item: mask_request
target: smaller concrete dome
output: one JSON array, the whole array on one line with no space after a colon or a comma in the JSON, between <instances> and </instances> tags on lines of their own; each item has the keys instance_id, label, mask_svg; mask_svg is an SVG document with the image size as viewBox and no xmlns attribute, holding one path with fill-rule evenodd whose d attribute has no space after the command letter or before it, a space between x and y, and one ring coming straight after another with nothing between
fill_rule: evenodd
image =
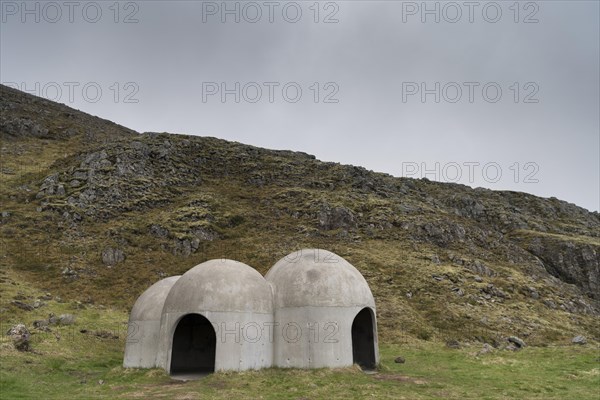
<instances>
[{"instance_id":1,"label":"smaller concrete dome","mask_svg":"<svg viewBox=\"0 0 600 400\"><path fill-rule=\"evenodd\" d=\"M171 289L165 302L164 313L172 313L183 312L188 313L212 311L217 312L245 312L272 313L273 308L272 301L272 293L269 285L260 273L253 268L243 263L227 259L217 259L208 261L198 265L183 274Z\"/></svg>"},{"instance_id":2,"label":"smaller concrete dome","mask_svg":"<svg viewBox=\"0 0 600 400\"><path fill-rule=\"evenodd\" d=\"M313 306L322 307L341 307L366 306L375 307L373 295L366 281L360 272L346 260L330 251L319 249L304 249L299 251L292 253L278 261L268 272L265 278L274 287L274 304L276 308Z\"/></svg>"},{"instance_id":3,"label":"smaller concrete dome","mask_svg":"<svg viewBox=\"0 0 600 400\"><path fill-rule=\"evenodd\" d=\"M160 320L162 313L164 303L172 287L181 276L171 276L157 282L144 291L136 301L132 309L130 316L130 321Z\"/></svg>"},{"instance_id":4,"label":"smaller concrete dome","mask_svg":"<svg viewBox=\"0 0 600 400\"><path fill-rule=\"evenodd\" d=\"M141 294L134 304L130 317L128 327L127 339L125 348L124 367L149 368L156 366L156 357L159 343L160 325L164 303L172 287L178 280L181 276L173 276L161 280L154 284Z\"/></svg>"}]
</instances>

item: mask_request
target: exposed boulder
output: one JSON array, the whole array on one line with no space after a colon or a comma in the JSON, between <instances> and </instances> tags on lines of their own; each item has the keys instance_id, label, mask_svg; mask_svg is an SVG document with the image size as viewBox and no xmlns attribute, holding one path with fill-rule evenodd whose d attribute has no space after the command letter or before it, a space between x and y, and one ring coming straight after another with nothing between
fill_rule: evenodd
<instances>
[{"instance_id":1,"label":"exposed boulder","mask_svg":"<svg viewBox=\"0 0 600 400\"><path fill-rule=\"evenodd\" d=\"M42 296L39 297L40 300L44 300L47 301L52 300L52 296L51 293L48 292L46 293Z\"/></svg>"},{"instance_id":2,"label":"exposed boulder","mask_svg":"<svg viewBox=\"0 0 600 400\"><path fill-rule=\"evenodd\" d=\"M580 335L578 335L573 338L571 342L574 344L583 345L585 345L587 342L586 338L584 336Z\"/></svg>"},{"instance_id":3,"label":"exposed boulder","mask_svg":"<svg viewBox=\"0 0 600 400\"><path fill-rule=\"evenodd\" d=\"M34 308L39 308L46 305L45 304L43 301L42 301L38 299L39 300L35 300L32 306Z\"/></svg>"},{"instance_id":4,"label":"exposed boulder","mask_svg":"<svg viewBox=\"0 0 600 400\"><path fill-rule=\"evenodd\" d=\"M457 215L474 218L479 218L485 214L485 206L479 201L468 195L464 194L455 195L448 199L447 204L454 208L454 211Z\"/></svg>"},{"instance_id":5,"label":"exposed boulder","mask_svg":"<svg viewBox=\"0 0 600 400\"><path fill-rule=\"evenodd\" d=\"M74 324L75 320L75 316L72 314L61 314L58 318L58 323L61 325L70 325Z\"/></svg>"},{"instance_id":6,"label":"exposed boulder","mask_svg":"<svg viewBox=\"0 0 600 400\"><path fill-rule=\"evenodd\" d=\"M319 228L324 230L347 229L351 229L356 227L356 220L354 214L348 208L340 206L336 207L333 207L328 204L323 204L320 209L317 215Z\"/></svg>"},{"instance_id":7,"label":"exposed boulder","mask_svg":"<svg viewBox=\"0 0 600 400\"><path fill-rule=\"evenodd\" d=\"M102 250L102 260L105 265L113 266L124 261L125 259L125 255L122 250L115 248L109 247Z\"/></svg>"},{"instance_id":8,"label":"exposed boulder","mask_svg":"<svg viewBox=\"0 0 600 400\"><path fill-rule=\"evenodd\" d=\"M527 346L526 345L524 341L518 337L514 336L511 336L507 338L508 342L513 344L514 345L519 349L520 349Z\"/></svg>"},{"instance_id":9,"label":"exposed boulder","mask_svg":"<svg viewBox=\"0 0 600 400\"><path fill-rule=\"evenodd\" d=\"M197 238L202 241L212 241L218 238L220 236L215 232L211 230L206 228L199 227L192 230L191 233L192 234Z\"/></svg>"},{"instance_id":10,"label":"exposed boulder","mask_svg":"<svg viewBox=\"0 0 600 400\"><path fill-rule=\"evenodd\" d=\"M7 334L12 340L14 346L17 350L22 351L30 351L30 336L31 336L29 331L24 324L18 324L8 329Z\"/></svg>"},{"instance_id":11,"label":"exposed boulder","mask_svg":"<svg viewBox=\"0 0 600 400\"><path fill-rule=\"evenodd\" d=\"M78 275L77 271L69 267L66 267L62 269L61 274L66 278L72 279L76 279L78 276Z\"/></svg>"},{"instance_id":12,"label":"exposed boulder","mask_svg":"<svg viewBox=\"0 0 600 400\"><path fill-rule=\"evenodd\" d=\"M495 271L494 271L485 264L477 259L472 262L467 262L465 265L466 268L470 270L477 275L475 278L476 281L481 282L481 280L477 280L477 278L481 279L481 275L482 276L492 277L496 275Z\"/></svg>"},{"instance_id":13,"label":"exposed boulder","mask_svg":"<svg viewBox=\"0 0 600 400\"><path fill-rule=\"evenodd\" d=\"M33 327L40 330L47 330L47 329L49 325L49 321L47 320L36 320L34 321L33 322Z\"/></svg>"},{"instance_id":14,"label":"exposed boulder","mask_svg":"<svg viewBox=\"0 0 600 400\"><path fill-rule=\"evenodd\" d=\"M31 305L30 305L18 300L15 300L10 303L17 307L26 311L31 311L35 308Z\"/></svg>"},{"instance_id":15,"label":"exposed boulder","mask_svg":"<svg viewBox=\"0 0 600 400\"><path fill-rule=\"evenodd\" d=\"M481 350L477 353L478 356L487 354L493 352L494 348L490 344L486 343L484 343Z\"/></svg>"},{"instance_id":16,"label":"exposed boulder","mask_svg":"<svg viewBox=\"0 0 600 400\"><path fill-rule=\"evenodd\" d=\"M488 284L487 286L481 289L481 292L485 294L486 299L488 299L492 297L495 297L499 299L509 299L512 297L507 293L505 292L500 288L492 284Z\"/></svg>"},{"instance_id":17,"label":"exposed boulder","mask_svg":"<svg viewBox=\"0 0 600 400\"><path fill-rule=\"evenodd\" d=\"M600 246L589 243L584 243L577 241L566 240L561 237L552 235L539 235L529 240L525 239L518 239L524 248L540 259L547 272L567 283L575 284L585 291L591 298L600 299Z\"/></svg>"},{"instance_id":18,"label":"exposed boulder","mask_svg":"<svg viewBox=\"0 0 600 400\"><path fill-rule=\"evenodd\" d=\"M39 199L49 195L53 195L58 194L59 182L59 174L51 174L45 178L40 186L40 189L36 196ZM62 187L61 194L64 190L64 187Z\"/></svg>"},{"instance_id":19,"label":"exposed boulder","mask_svg":"<svg viewBox=\"0 0 600 400\"><path fill-rule=\"evenodd\" d=\"M442 247L446 247L450 243L454 241L462 242L465 238L466 231L462 225L453 223L432 223L428 222L421 227L424 232L427 241L438 245Z\"/></svg>"},{"instance_id":20,"label":"exposed boulder","mask_svg":"<svg viewBox=\"0 0 600 400\"><path fill-rule=\"evenodd\" d=\"M47 129L29 118L0 118L0 131L14 137L45 137L48 133L48 129Z\"/></svg>"},{"instance_id":21,"label":"exposed boulder","mask_svg":"<svg viewBox=\"0 0 600 400\"><path fill-rule=\"evenodd\" d=\"M152 224L149 228L149 233L154 236L160 238L164 238L168 237L170 233L168 229L160 225L156 224Z\"/></svg>"},{"instance_id":22,"label":"exposed boulder","mask_svg":"<svg viewBox=\"0 0 600 400\"><path fill-rule=\"evenodd\" d=\"M192 246L192 242L188 239L174 239L173 246L173 255L187 257L195 250Z\"/></svg>"}]
</instances>

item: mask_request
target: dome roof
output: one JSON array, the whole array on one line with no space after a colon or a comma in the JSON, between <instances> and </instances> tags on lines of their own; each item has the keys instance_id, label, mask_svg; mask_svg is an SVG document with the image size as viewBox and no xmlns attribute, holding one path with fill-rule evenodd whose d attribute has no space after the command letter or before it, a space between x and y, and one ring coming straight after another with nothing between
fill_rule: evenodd
<instances>
[{"instance_id":1,"label":"dome roof","mask_svg":"<svg viewBox=\"0 0 600 400\"><path fill-rule=\"evenodd\" d=\"M185 273L181 277L173 286L165 302L164 312L184 312L188 313L210 311L272 313L272 293L270 287L261 274L251 267L241 262L225 259L219 259L205 262L194 267Z\"/></svg>"},{"instance_id":2,"label":"dome roof","mask_svg":"<svg viewBox=\"0 0 600 400\"><path fill-rule=\"evenodd\" d=\"M326 250L318 249L305 249L290 254L277 262L268 272L265 278L274 287L274 305L279 308L290 307L317 306L366 306L375 307L374 299L370 289L365 279L357 269L340 256Z\"/></svg>"},{"instance_id":3,"label":"dome roof","mask_svg":"<svg viewBox=\"0 0 600 400\"><path fill-rule=\"evenodd\" d=\"M181 276L173 276L160 280L151 286L139 296L134 305L130 315L130 320L133 321L156 320L160 320L163 307L166 298L171 288L180 277Z\"/></svg>"}]
</instances>

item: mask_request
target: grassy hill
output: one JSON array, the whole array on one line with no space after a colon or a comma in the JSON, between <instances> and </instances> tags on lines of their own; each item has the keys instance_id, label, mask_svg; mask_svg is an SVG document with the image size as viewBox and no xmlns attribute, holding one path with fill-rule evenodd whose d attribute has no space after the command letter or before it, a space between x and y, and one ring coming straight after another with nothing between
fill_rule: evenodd
<instances>
[{"instance_id":1,"label":"grassy hill","mask_svg":"<svg viewBox=\"0 0 600 400\"><path fill-rule=\"evenodd\" d=\"M264 379L279 388L296 387L298 392L289 398L303 398L306 386L301 379L332 379L346 389L355 381L391 398L398 383L393 353L431 354L431 361L465 365L467 376L481 368L479 358L469 355L485 342L501 349L512 334L526 340L533 359L507 352L493 365L516 365L526 373L534 360L573 357L573 371L592 371L581 382L598 384L598 365L592 363L599 339L600 215L557 199L406 178L398 178L352 166L322 162L305 153L269 150L213 138L160 133L140 133L52 102L0 86L0 241L0 315L3 332L18 321L29 325L50 313L70 312L77 316L70 347L45 331L37 346L46 356L19 353L3 338L2 386L18 393L30 382L15 376L25 362L30 364L25 369L49 376L68 376L76 393L79 367L92 376L123 383L129 379L147 388L154 379L167 384L147 393L169 395L168 378L151 371L126 372L118 368L123 346L123 332L114 340L80 334L79 329L123 330L133 301L150 285L165 276L180 274L206 259L226 257L242 261L264 274L282 256L305 247L326 248L344 257L362 272L375 295L384 366L393 378L377 380L361 376L357 371L307 372L297 378L283 371L216 377L197 385L236 388ZM422 359L412 378L439 383L419 385L411 399L443 392L445 375L433 372ZM528 392L532 397L549 398L586 384L570 381L562 392ZM589 344L574 350L569 341L574 335L585 335ZM456 339L464 350L444 350L443 343ZM461 385L454 385L448 396L459 396ZM98 397L108 389L100 384ZM179 396L188 389L176 387Z\"/></svg>"}]
</instances>

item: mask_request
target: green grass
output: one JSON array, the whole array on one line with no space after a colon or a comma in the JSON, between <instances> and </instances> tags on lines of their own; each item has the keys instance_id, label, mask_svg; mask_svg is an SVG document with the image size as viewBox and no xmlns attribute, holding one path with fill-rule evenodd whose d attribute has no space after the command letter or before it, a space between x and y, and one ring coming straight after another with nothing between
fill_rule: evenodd
<instances>
[{"instance_id":1,"label":"green grass","mask_svg":"<svg viewBox=\"0 0 600 400\"><path fill-rule=\"evenodd\" d=\"M406 334L402 344L383 343L380 347L381 363L378 373L373 375L365 374L356 368L305 370L271 368L259 371L217 373L197 381L185 382L173 381L161 370L123 369L122 364L127 316L126 311L100 306L48 300L44 306L29 312L11 308L11 313L3 312L0 327L3 333L16 322L25 322L30 328L33 320L46 318L50 311L56 314L73 313L76 317L75 325L52 327L52 332L32 331L32 352L21 353L15 350L6 335L0 336L0 399L137 399L232 399L441 399L598 399L600 380L599 348L597 344L536 347L529 346L519 352L499 350L478 357L481 344L475 342L459 350L448 349L439 340L423 341ZM15 271L3 270L2 298L11 298L18 294L29 302L43 293L21 281L21 275ZM118 335L119 339L105 339L81 333L81 329L110 331ZM398 355L406 358L406 364L393 363ZM12 307L4 302L3 307Z\"/></svg>"},{"instance_id":2,"label":"green grass","mask_svg":"<svg viewBox=\"0 0 600 400\"><path fill-rule=\"evenodd\" d=\"M126 311L100 306L50 300L44 306L29 312L12 308L10 313L3 312L0 327L3 333L16 322L25 322L30 328L33 320L46 318L50 311L56 314L73 313L76 317L75 325L52 327L52 332L32 331L32 352L21 353L15 350L6 335L0 336L0 399L137 399L232 399L436 399L597 399L600 382L599 350L597 345L528 347L519 352L499 350L478 357L481 344L475 342L459 350L448 349L439 341L421 341L408 334L402 344L383 343L380 348L381 364L378 373L373 375L365 374L357 368L305 370L271 368L259 371L217 373L197 381L185 382L173 381L161 370L122 369L122 364L127 316ZM29 302L42 294L30 285L23 284L20 273L13 270L3 270L2 298L7 299L19 294ZM110 331L118 335L119 339L105 339L81 333L81 329ZM398 355L406 358L406 364L393 363ZM12 307L4 302L3 307Z\"/></svg>"},{"instance_id":3,"label":"green grass","mask_svg":"<svg viewBox=\"0 0 600 400\"><path fill-rule=\"evenodd\" d=\"M100 339L76 333L69 340L57 341L51 336L35 344L36 353L20 353L11 348L6 339L2 340L2 365L0 369L0 398L5 399L102 399L106 398L183 399L191 398L224 399L368 399L442 399L597 399L600 382L599 353L597 347L587 346L580 347L568 346L536 348L528 347L519 352L497 350L477 357L478 345L457 350L449 349L438 343L415 342L405 345L381 345L381 366L377 374L365 374L357 368L304 370L274 368L258 371L216 373L196 381L185 382L173 381L161 370L122 369L121 365L124 339L114 340ZM406 358L406 364L395 364L394 359L400 355ZM77 325L87 324L84 320Z\"/></svg>"}]
</instances>

